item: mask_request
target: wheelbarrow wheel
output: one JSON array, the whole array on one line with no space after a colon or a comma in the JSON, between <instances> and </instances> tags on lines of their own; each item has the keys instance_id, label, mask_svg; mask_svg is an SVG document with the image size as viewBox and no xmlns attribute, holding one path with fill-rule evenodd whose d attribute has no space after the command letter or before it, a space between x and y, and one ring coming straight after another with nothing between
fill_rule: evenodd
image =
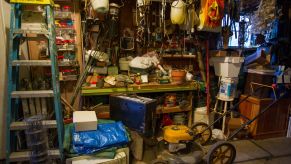
<instances>
[{"instance_id":1,"label":"wheelbarrow wheel","mask_svg":"<svg viewBox=\"0 0 291 164\"><path fill-rule=\"evenodd\" d=\"M218 141L218 142L211 146L211 147L206 156L206 158L207 164L231 164L234 162L236 155L236 150L234 146L230 143L225 141Z\"/></svg>"},{"instance_id":2,"label":"wheelbarrow wheel","mask_svg":"<svg viewBox=\"0 0 291 164\"><path fill-rule=\"evenodd\" d=\"M207 124L203 122L197 122L199 123L195 123L191 128L192 132L193 130L194 141L197 143L201 143L199 144L204 145L210 140L212 136L212 132L211 128L207 128L209 127L208 124ZM206 129L208 130L205 130Z\"/></svg>"}]
</instances>

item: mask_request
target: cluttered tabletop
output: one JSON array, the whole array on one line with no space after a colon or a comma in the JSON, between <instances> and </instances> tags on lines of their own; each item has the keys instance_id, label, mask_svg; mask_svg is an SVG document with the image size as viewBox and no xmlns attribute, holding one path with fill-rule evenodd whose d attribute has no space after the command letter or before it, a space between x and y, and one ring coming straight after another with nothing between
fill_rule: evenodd
<instances>
[{"instance_id":1,"label":"cluttered tabletop","mask_svg":"<svg viewBox=\"0 0 291 164\"><path fill-rule=\"evenodd\" d=\"M182 91L201 90L203 87L203 83L202 83L198 81L192 81L182 84L160 84L157 82L151 82L144 84L130 84L125 87L113 87L115 88L109 87L105 87L101 88L95 87L82 87L82 91L81 92L82 96L102 95L108 95L114 93L145 93L162 92L169 91L167 92L176 91Z\"/></svg>"}]
</instances>

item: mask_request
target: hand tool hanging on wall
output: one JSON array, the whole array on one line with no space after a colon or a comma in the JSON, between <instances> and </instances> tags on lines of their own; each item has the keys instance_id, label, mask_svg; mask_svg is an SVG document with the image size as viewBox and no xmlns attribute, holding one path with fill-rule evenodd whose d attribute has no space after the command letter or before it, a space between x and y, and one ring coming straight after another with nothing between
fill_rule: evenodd
<instances>
[{"instance_id":1,"label":"hand tool hanging on wall","mask_svg":"<svg viewBox=\"0 0 291 164\"><path fill-rule=\"evenodd\" d=\"M199 46L197 49L197 58L200 72L202 80L205 82L206 82L205 68L204 63L204 62L201 49Z\"/></svg>"},{"instance_id":2,"label":"hand tool hanging on wall","mask_svg":"<svg viewBox=\"0 0 291 164\"><path fill-rule=\"evenodd\" d=\"M137 0L136 7L136 11L139 11L139 15L140 20L141 21L137 22L138 27L137 30L137 34L136 41L142 46L140 47L148 46L148 42L150 39L150 32L148 20L148 14L150 7L150 0ZM138 14L136 14L136 21L138 20L137 16Z\"/></svg>"},{"instance_id":3,"label":"hand tool hanging on wall","mask_svg":"<svg viewBox=\"0 0 291 164\"><path fill-rule=\"evenodd\" d=\"M76 86L70 101L70 105L73 106L74 106L75 100L77 96L79 93L80 89L90 70L93 63L97 57L98 56L103 54L103 52L99 51L102 46L102 44L106 38L108 34L108 30L106 30L104 26L99 26L101 27L99 32L98 33L96 40L95 52L94 50L90 52L89 57L85 65L84 71L83 72L78 79Z\"/></svg>"}]
</instances>

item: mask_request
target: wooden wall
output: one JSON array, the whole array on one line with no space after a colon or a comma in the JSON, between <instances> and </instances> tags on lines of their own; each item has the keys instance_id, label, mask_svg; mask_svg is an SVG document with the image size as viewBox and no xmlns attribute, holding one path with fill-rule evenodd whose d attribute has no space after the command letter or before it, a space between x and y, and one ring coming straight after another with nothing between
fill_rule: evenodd
<instances>
[{"instance_id":1,"label":"wooden wall","mask_svg":"<svg viewBox=\"0 0 291 164\"><path fill-rule=\"evenodd\" d=\"M7 77L7 63L6 65L7 59L7 52L5 51L9 50L6 48L8 35L6 35L8 32L9 26L10 12L10 8L9 4L5 1L0 0L0 5L0 46L1 44L0 53L0 159L3 159L5 156L5 124L6 98L6 89L7 81L6 83Z\"/></svg>"}]
</instances>

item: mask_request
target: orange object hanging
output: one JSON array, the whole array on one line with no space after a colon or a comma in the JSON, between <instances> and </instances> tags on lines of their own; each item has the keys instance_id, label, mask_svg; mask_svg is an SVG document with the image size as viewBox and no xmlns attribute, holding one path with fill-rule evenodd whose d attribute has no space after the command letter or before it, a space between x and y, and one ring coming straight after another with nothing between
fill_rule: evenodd
<instances>
[{"instance_id":1,"label":"orange object hanging","mask_svg":"<svg viewBox=\"0 0 291 164\"><path fill-rule=\"evenodd\" d=\"M222 0L208 0L208 5L206 21L207 25L211 27L217 27L221 25L221 21L223 17L224 3L224 1Z\"/></svg>"},{"instance_id":2,"label":"orange object hanging","mask_svg":"<svg viewBox=\"0 0 291 164\"><path fill-rule=\"evenodd\" d=\"M201 9L199 17L200 21L200 25L198 26L198 30L205 31L216 32L220 32L221 30L221 21L223 17L224 13L224 0L202 0L201 3Z\"/></svg>"}]
</instances>

